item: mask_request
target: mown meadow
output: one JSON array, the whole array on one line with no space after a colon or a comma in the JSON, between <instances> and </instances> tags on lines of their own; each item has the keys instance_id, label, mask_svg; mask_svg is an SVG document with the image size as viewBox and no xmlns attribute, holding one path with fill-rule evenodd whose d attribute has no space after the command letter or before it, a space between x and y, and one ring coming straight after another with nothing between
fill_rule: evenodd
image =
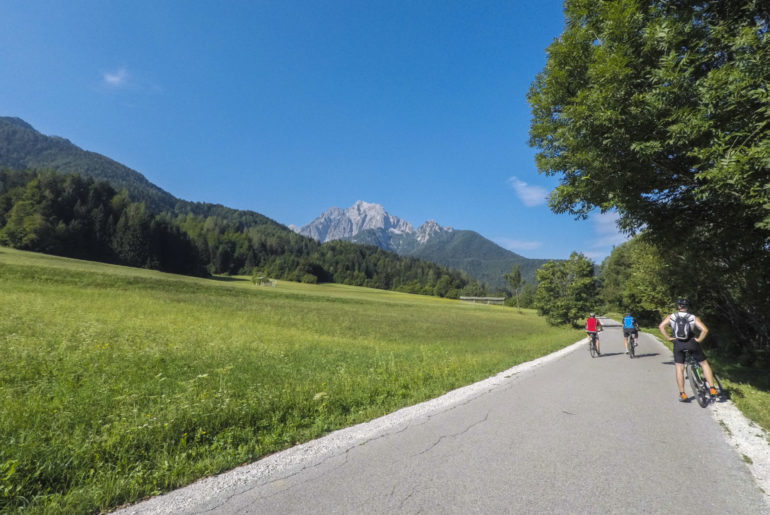
<instances>
[{"instance_id":1,"label":"mown meadow","mask_svg":"<svg viewBox=\"0 0 770 515\"><path fill-rule=\"evenodd\" d=\"M445 299L329 284L310 285L282 282L274 287L253 285L247 278L199 279L0 248L0 512L87 513L103 511L184 485L344 427L371 419L484 378L519 363L550 353L584 337L578 329L551 327L530 311L494 306L473 305Z\"/></svg>"}]
</instances>

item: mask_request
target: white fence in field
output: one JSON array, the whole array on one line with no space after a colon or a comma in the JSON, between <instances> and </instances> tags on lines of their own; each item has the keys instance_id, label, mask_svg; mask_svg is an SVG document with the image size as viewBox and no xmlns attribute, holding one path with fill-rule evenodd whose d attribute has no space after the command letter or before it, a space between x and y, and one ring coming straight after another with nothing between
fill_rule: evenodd
<instances>
[{"instance_id":1,"label":"white fence in field","mask_svg":"<svg viewBox=\"0 0 770 515\"><path fill-rule=\"evenodd\" d=\"M503 305L506 297L473 297L461 296L460 299L462 301L476 303Z\"/></svg>"}]
</instances>

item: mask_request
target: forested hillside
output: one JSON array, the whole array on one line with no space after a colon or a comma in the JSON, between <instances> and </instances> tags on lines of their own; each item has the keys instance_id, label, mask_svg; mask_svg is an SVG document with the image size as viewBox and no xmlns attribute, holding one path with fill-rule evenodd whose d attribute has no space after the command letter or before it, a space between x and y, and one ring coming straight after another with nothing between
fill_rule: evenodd
<instances>
[{"instance_id":1,"label":"forested hillside","mask_svg":"<svg viewBox=\"0 0 770 515\"><path fill-rule=\"evenodd\" d=\"M232 210L218 206L178 202L172 211L152 212L141 202L134 202L125 190L118 192L106 182L71 174L52 172L0 170L0 243L21 249L193 275L218 274L262 274L274 278L308 282L332 282L456 298L462 293L477 295L485 290L462 273L412 258L403 258L375 247L339 242L323 244L297 234L257 213Z\"/></svg>"},{"instance_id":2,"label":"forested hillside","mask_svg":"<svg viewBox=\"0 0 770 515\"><path fill-rule=\"evenodd\" d=\"M485 289L465 274L414 258L403 258L372 246L336 242L321 245L254 211L237 210L216 204L180 200L149 182L143 175L102 155L81 149L64 138L43 135L19 118L0 117L0 215L0 243L24 249L187 274L250 274L255 272L275 278L311 282L325 281L443 296L457 297L463 292L474 295L483 293Z\"/></svg>"},{"instance_id":3,"label":"forested hillside","mask_svg":"<svg viewBox=\"0 0 770 515\"><path fill-rule=\"evenodd\" d=\"M172 195L154 185L141 174L115 161L97 153L83 150L64 138L47 136L40 133L22 119L11 117L0 117L0 168L7 168L16 170L37 169L47 169L56 170L62 173L77 173L83 176L107 181L118 190L125 188L134 201L143 202L150 211L157 212L173 209L177 201Z\"/></svg>"},{"instance_id":4,"label":"forested hillside","mask_svg":"<svg viewBox=\"0 0 770 515\"><path fill-rule=\"evenodd\" d=\"M538 268L548 261L543 259L529 259L502 248L475 232L466 230L456 230L450 233L441 234L431 239L424 245L409 254L417 258L428 260L448 267L466 271L470 275L487 284L498 287L507 287L503 275L510 272L514 266L518 266L523 279L530 284L535 284L535 273Z\"/></svg>"}]
</instances>

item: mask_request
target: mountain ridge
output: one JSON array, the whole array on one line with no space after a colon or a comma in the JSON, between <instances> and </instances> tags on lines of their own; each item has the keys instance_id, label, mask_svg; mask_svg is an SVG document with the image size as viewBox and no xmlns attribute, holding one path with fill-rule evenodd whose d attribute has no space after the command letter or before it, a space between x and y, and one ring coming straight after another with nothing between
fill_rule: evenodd
<instances>
[{"instance_id":1,"label":"mountain ridge","mask_svg":"<svg viewBox=\"0 0 770 515\"><path fill-rule=\"evenodd\" d=\"M456 229L438 224L435 220L428 220L415 230L411 224L388 212L379 204L358 200L351 207L344 209L333 207L326 210L312 221L303 227L290 226L296 232L322 242L342 240L371 245L405 256L428 260L441 265L462 270L472 277L496 288L505 289L508 285L502 276L518 265L523 278L530 282L535 283L535 270L549 260L526 258L504 248L473 231Z\"/></svg>"},{"instance_id":2,"label":"mountain ridge","mask_svg":"<svg viewBox=\"0 0 770 515\"><path fill-rule=\"evenodd\" d=\"M67 174L77 173L82 176L107 181L117 190L125 189L134 202L143 202L151 212L158 213L165 211L182 211L204 216L223 214L241 214L240 218L247 220L250 224L279 226L289 232L287 227L259 213L249 210L237 210L220 205L203 202L194 202L180 199L152 183L141 173L98 153L82 149L64 137L44 135L35 129L32 125L18 117L0 117L0 167L15 170L35 169L40 170L53 170Z\"/></svg>"},{"instance_id":3,"label":"mountain ridge","mask_svg":"<svg viewBox=\"0 0 770 515\"><path fill-rule=\"evenodd\" d=\"M27 169L53 169L63 173L78 173L83 176L106 180L118 189L124 188L147 203L149 208L156 211L173 209L178 200L174 196L150 182L144 175L101 154L85 150L75 145L64 137L43 135L27 122L17 117L0 117L0 166L18 170Z\"/></svg>"},{"instance_id":4,"label":"mountain ridge","mask_svg":"<svg viewBox=\"0 0 770 515\"><path fill-rule=\"evenodd\" d=\"M507 287L502 276L518 264L525 279L534 283L536 268L547 260L531 260L502 248L475 232L458 230L440 225L434 220L429 220L416 229L408 222L388 213L378 204L361 201L346 209L330 208L314 220L315 228L285 226L253 210L237 210L216 204L181 200L150 182L142 174L103 155L82 149L64 137L43 135L21 118L0 116L0 168L20 170L32 169L43 170L49 169L64 173L75 173L98 180L105 180L118 190L126 189L134 202L144 202L151 212L189 213L202 216L231 216L241 228L256 225L272 225L277 230L302 234L303 229L311 233L306 235L317 241L345 240L352 243L371 245L400 255L429 261L446 267L465 271L470 277L500 289Z\"/></svg>"}]
</instances>

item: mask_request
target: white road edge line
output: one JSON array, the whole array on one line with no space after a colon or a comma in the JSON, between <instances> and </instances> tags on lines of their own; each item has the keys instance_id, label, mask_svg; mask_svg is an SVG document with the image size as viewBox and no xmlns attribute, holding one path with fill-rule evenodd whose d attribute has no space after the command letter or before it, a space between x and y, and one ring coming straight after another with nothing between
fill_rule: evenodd
<instances>
[{"instance_id":1,"label":"white road edge line","mask_svg":"<svg viewBox=\"0 0 770 515\"><path fill-rule=\"evenodd\" d=\"M277 475L285 476L293 471L311 467L327 458L341 453L386 432L397 432L406 426L427 418L439 411L445 410L477 396L511 380L517 375L559 358L587 344L587 337L577 342L545 356L515 366L482 381L453 390L439 397L414 405L406 407L367 422L334 431L322 437L270 455L250 464L241 466L226 472L199 480L187 486L114 511L122 515L151 513L160 514L179 513L190 507L202 504L224 491L233 491L253 483L264 484Z\"/></svg>"}]
</instances>

